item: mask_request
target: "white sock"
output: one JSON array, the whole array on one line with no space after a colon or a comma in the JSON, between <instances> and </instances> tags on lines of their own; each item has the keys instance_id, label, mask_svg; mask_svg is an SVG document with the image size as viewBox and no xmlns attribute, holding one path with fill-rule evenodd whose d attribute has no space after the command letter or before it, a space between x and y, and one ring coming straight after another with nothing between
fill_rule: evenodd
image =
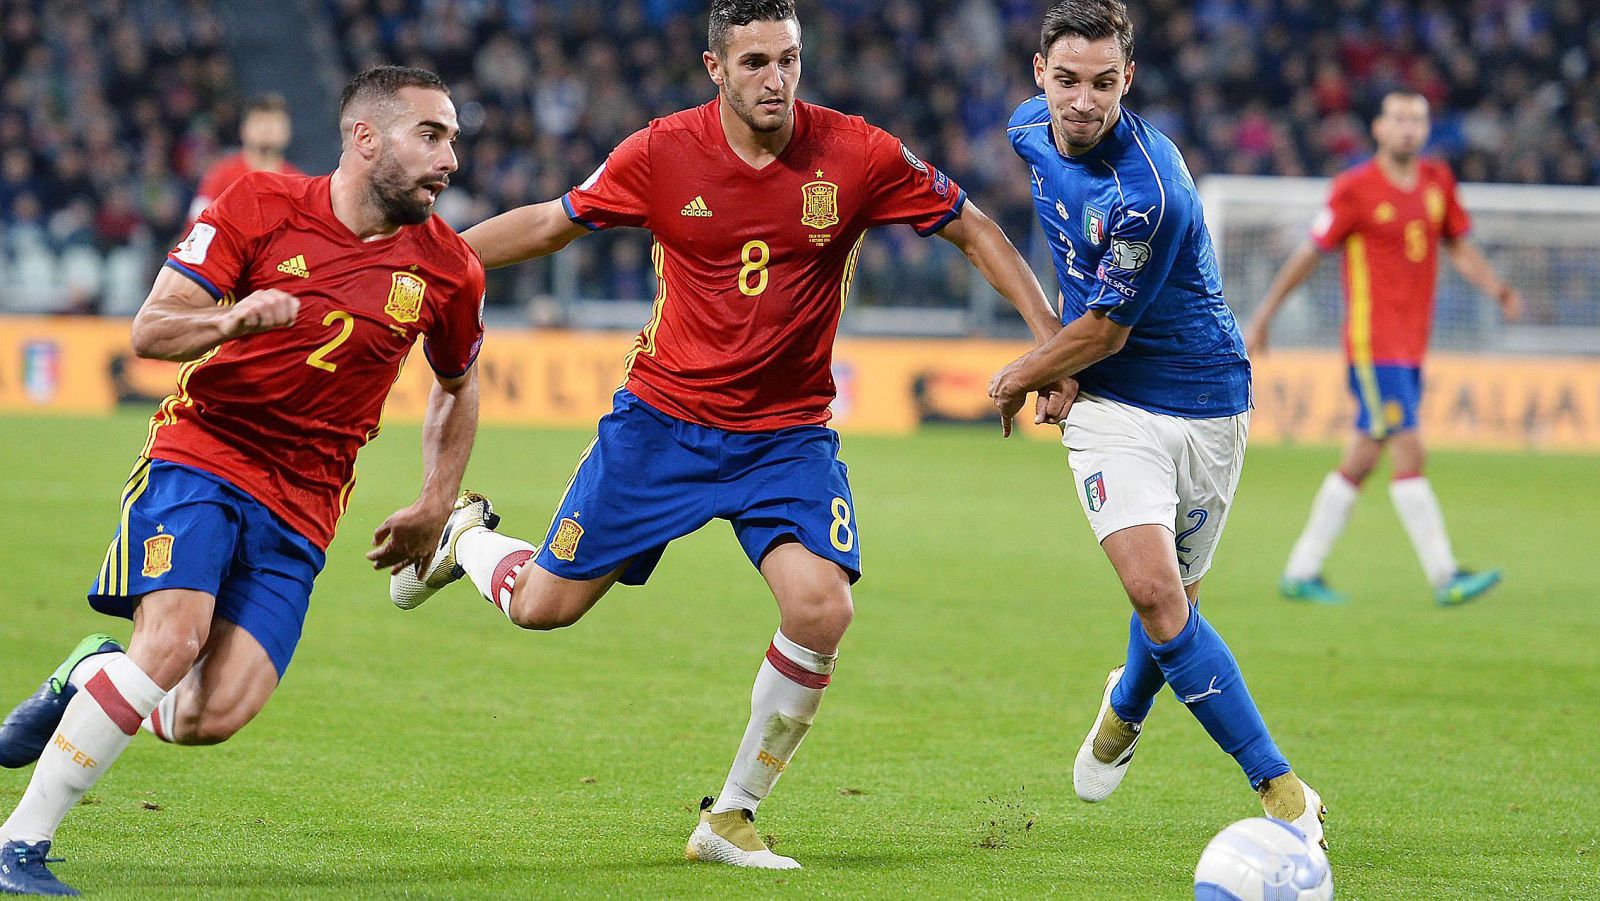
<instances>
[{"instance_id":1,"label":"white sock","mask_svg":"<svg viewBox=\"0 0 1600 901\"><path fill-rule=\"evenodd\" d=\"M104 653L89 656L80 661L69 674L68 680L71 685L81 691L88 680L102 671L112 658L119 655L112 653Z\"/></svg>"},{"instance_id":2,"label":"white sock","mask_svg":"<svg viewBox=\"0 0 1600 901\"><path fill-rule=\"evenodd\" d=\"M1287 579L1309 580L1320 576L1323 566L1335 543L1345 527L1352 509L1359 495L1359 488L1335 470L1326 476L1315 498L1305 528L1294 546L1284 574Z\"/></svg>"},{"instance_id":3,"label":"white sock","mask_svg":"<svg viewBox=\"0 0 1600 901\"><path fill-rule=\"evenodd\" d=\"M175 743L172 732L175 720L175 709L179 693L179 687L167 693L150 714L141 723L142 728L163 742Z\"/></svg>"},{"instance_id":4,"label":"white sock","mask_svg":"<svg viewBox=\"0 0 1600 901\"><path fill-rule=\"evenodd\" d=\"M1440 506L1428 480L1424 475L1392 480L1389 489L1390 497L1407 533L1430 584L1437 588L1447 584L1457 571L1457 562L1453 554Z\"/></svg>"},{"instance_id":5,"label":"white sock","mask_svg":"<svg viewBox=\"0 0 1600 901\"><path fill-rule=\"evenodd\" d=\"M538 548L528 542L481 527L473 527L457 537L455 551L457 564L461 566L478 591L492 604L509 618L510 602L517 577L523 566L537 554Z\"/></svg>"},{"instance_id":6,"label":"white sock","mask_svg":"<svg viewBox=\"0 0 1600 901\"><path fill-rule=\"evenodd\" d=\"M726 781L711 810L714 814L740 808L754 812L789 763L813 721L833 671L837 655L822 655L796 644L779 632L775 635L758 672L752 693L751 718Z\"/></svg>"},{"instance_id":7,"label":"white sock","mask_svg":"<svg viewBox=\"0 0 1600 901\"><path fill-rule=\"evenodd\" d=\"M127 747L142 721L167 693L124 654L109 655L101 670L89 679L68 705L60 725L36 765L31 781L13 813L0 828L0 839L31 842L51 840L63 818Z\"/></svg>"}]
</instances>

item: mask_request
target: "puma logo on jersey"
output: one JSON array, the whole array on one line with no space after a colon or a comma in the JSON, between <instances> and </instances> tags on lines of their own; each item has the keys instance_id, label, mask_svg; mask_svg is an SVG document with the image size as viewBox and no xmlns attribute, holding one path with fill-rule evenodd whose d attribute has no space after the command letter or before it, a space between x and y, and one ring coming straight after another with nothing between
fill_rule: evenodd
<instances>
[{"instance_id":1,"label":"puma logo on jersey","mask_svg":"<svg viewBox=\"0 0 1600 901\"><path fill-rule=\"evenodd\" d=\"M304 255L298 255L293 258L283 261L276 267L279 272L302 278L309 278L310 274Z\"/></svg>"},{"instance_id":2,"label":"puma logo on jersey","mask_svg":"<svg viewBox=\"0 0 1600 901\"><path fill-rule=\"evenodd\" d=\"M694 199L681 210L681 215L688 217L705 218L710 218L714 215L704 200L702 196L697 195Z\"/></svg>"}]
</instances>

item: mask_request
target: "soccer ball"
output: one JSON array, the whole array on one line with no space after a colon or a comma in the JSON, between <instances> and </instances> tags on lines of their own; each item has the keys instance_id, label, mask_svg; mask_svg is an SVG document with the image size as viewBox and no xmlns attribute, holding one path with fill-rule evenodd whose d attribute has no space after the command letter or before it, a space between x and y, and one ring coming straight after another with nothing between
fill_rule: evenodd
<instances>
[{"instance_id":1,"label":"soccer ball","mask_svg":"<svg viewBox=\"0 0 1600 901\"><path fill-rule=\"evenodd\" d=\"M1195 898L1199 901L1326 901L1333 898L1333 880L1326 854L1298 828L1281 820L1258 817L1237 822L1223 829L1207 846L1201 856L1195 874Z\"/></svg>"}]
</instances>

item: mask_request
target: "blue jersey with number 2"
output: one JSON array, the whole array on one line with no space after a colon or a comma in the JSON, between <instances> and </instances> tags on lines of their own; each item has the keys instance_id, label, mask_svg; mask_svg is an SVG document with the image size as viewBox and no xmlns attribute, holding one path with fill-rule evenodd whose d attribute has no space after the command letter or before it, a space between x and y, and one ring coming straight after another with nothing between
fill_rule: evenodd
<instances>
[{"instance_id":1,"label":"blue jersey with number 2","mask_svg":"<svg viewBox=\"0 0 1600 901\"><path fill-rule=\"evenodd\" d=\"M1065 324L1094 309L1132 330L1123 349L1077 374L1082 390L1155 412L1189 418L1214 418L1241 414L1250 407L1250 367L1238 326L1223 297L1219 269L1195 185L1174 143L1127 109L1099 145L1083 155L1068 158L1054 146L1049 109L1042 94L1023 103L1012 116L1008 130L1013 147L1031 169L1035 206L1052 251Z\"/></svg>"}]
</instances>

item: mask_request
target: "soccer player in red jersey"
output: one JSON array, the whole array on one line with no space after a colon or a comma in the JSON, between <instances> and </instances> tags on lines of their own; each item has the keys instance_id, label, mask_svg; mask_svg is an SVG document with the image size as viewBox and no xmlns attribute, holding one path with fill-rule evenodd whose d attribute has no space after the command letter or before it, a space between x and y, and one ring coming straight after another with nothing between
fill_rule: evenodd
<instances>
[{"instance_id":1,"label":"soccer player in red jersey","mask_svg":"<svg viewBox=\"0 0 1600 901\"><path fill-rule=\"evenodd\" d=\"M87 638L37 694L14 711L0 731L0 752L8 766L39 759L27 791L0 831L0 891L72 894L44 865L60 820L124 750L141 725L165 742L212 745L230 738L259 712L275 690L299 640L312 586L352 487L357 450L377 432L381 408L413 344L421 337L436 378L423 431L424 483L418 500L381 524L368 557L378 566L426 564L451 510L475 435L478 397L474 363L482 337L483 271L476 254L431 209L457 165L452 143L459 129L446 86L430 71L380 66L355 78L341 103L342 159L334 174L316 178L254 172L223 193L170 255L133 325L132 346L143 357L184 362L175 393L160 405L123 496L119 526L89 598L94 609L134 620L126 652L106 635Z\"/></svg>"},{"instance_id":2,"label":"soccer player in red jersey","mask_svg":"<svg viewBox=\"0 0 1600 901\"><path fill-rule=\"evenodd\" d=\"M574 624L614 583L643 584L670 541L724 518L776 598L781 622L755 678L750 722L720 796L706 800L687 849L690 859L764 868L799 866L766 848L751 821L813 722L853 611L850 586L861 574L857 522L836 434L825 425L836 389L830 371L833 342L865 230L899 222L952 241L1019 311L1040 341L1060 327L1034 275L1003 234L948 176L920 160L893 137L859 119L794 99L801 71L800 27L790 0L717 0L712 6L705 65L719 96L702 106L659 119L621 143L597 172L562 198L508 212L463 233L491 268L551 253L592 230L620 226L647 227L657 240L652 254L659 285L652 318L629 353L627 375L538 547L483 527L487 504L472 505L453 514L432 567L396 577L391 591L398 606L413 607L463 570L481 593L519 627L543 630ZM1047 389L1040 419L1058 416L1068 385Z\"/></svg>"},{"instance_id":3,"label":"soccer player in red jersey","mask_svg":"<svg viewBox=\"0 0 1600 901\"><path fill-rule=\"evenodd\" d=\"M263 171L294 175L302 174L284 158L292 137L292 125L287 102L277 94L265 94L255 98L247 105L240 126L241 147L239 151L216 161L202 177L189 210L189 225L233 183L251 172Z\"/></svg>"},{"instance_id":4,"label":"soccer player in red jersey","mask_svg":"<svg viewBox=\"0 0 1600 901\"><path fill-rule=\"evenodd\" d=\"M1483 594L1499 581L1499 571L1471 572L1458 568L1437 500L1424 473L1425 449L1418 427L1422 365L1431 328L1441 238L1452 263L1464 278L1497 300L1507 321L1520 316L1521 296L1501 278L1467 236L1471 223L1457 196L1455 180L1446 163L1419 156L1430 134L1427 99L1409 90L1386 94L1372 131L1378 147L1376 157L1336 178L1327 207L1314 225L1311 238L1283 265L1246 334L1251 355L1265 352L1270 321L1290 294L1316 270L1320 255L1343 248L1346 304L1345 349L1349 365L1349 383L1358 405L1357 425L1337 469L1323 480L1305 529L1292 553L1280 586L1286 597L1323 603L1341 603L1345 598L1323 582L1322 565L1346 523L1361 486L1387 446L1393 453L1394 473L1389 493L1440 605L1457 605Z\"/></svg>"}]
</instances>

